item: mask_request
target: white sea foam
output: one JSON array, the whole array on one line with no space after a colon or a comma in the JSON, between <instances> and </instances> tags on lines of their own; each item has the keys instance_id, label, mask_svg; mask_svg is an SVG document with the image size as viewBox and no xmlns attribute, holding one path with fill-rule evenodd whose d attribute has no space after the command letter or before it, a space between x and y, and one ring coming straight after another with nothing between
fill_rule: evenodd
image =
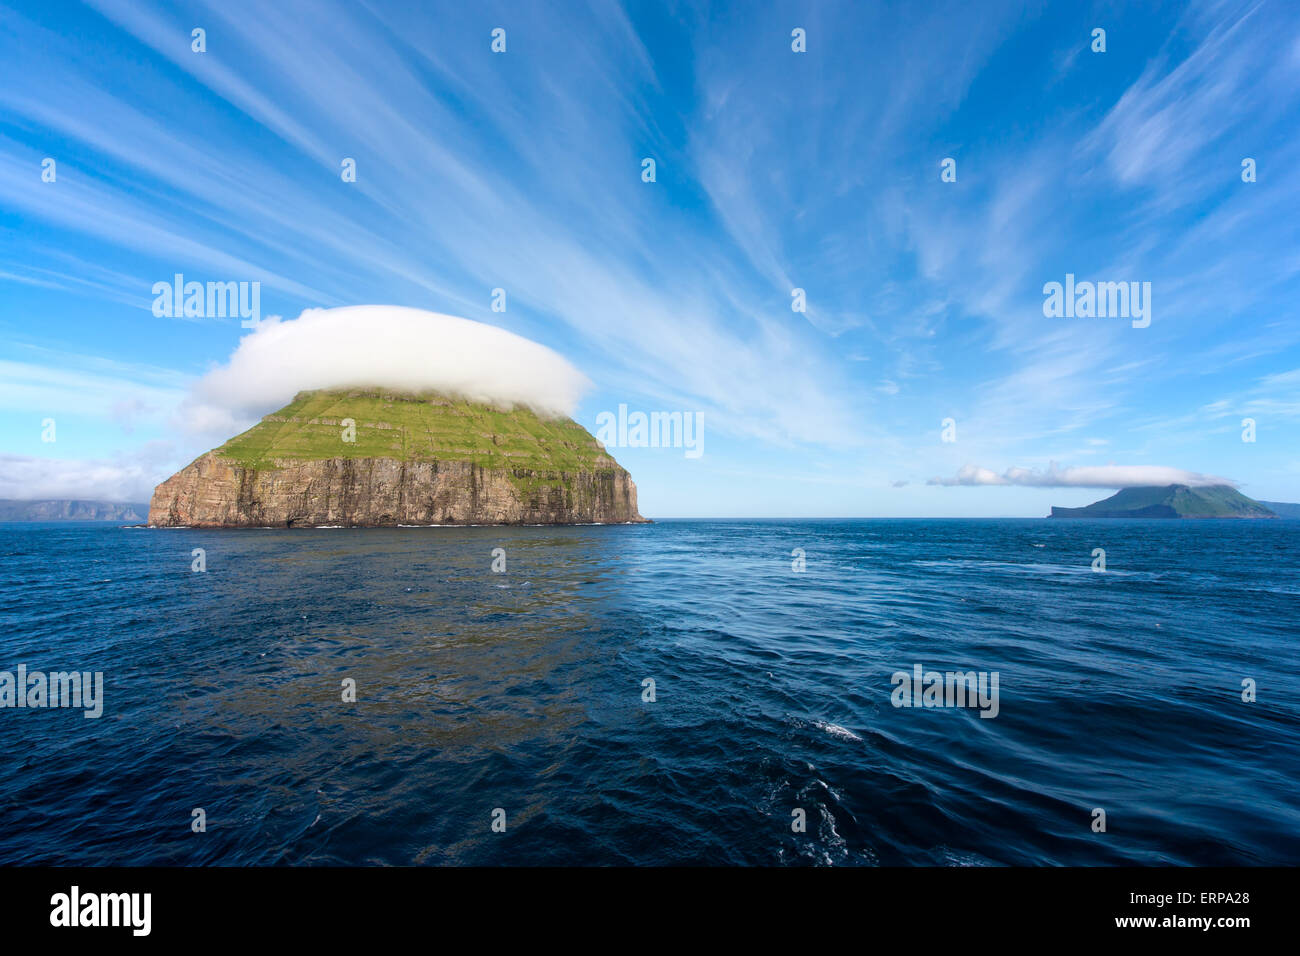
<instances>
[{"instance_id":1,"label":"white sea foam","mask_svg":"<svg viewBox=\"0 0 1300 956\"><path fill-rule=\"evenodd\" d=\"M831 735L843 739L862 741L861 737L844 727L834 723L814 720L813 724L819 729Z\"/></svg>"}]
</instances>

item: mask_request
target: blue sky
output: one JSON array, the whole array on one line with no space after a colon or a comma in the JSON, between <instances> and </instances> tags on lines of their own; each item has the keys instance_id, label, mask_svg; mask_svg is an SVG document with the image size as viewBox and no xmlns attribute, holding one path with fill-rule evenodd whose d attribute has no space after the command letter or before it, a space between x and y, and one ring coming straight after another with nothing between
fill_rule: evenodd
<instances>
[{"instance_id":1,"label":"blue sky","mask_svg":"<svg viewBox=\"0 0 1300 956\"><path fill-rule=\"evenodd\" d=\"M646 516L1045 515L1050 504L1081 505L1110 493L1059 477L1114 464L1228 477L1257 499L1300 500L1300 135L1300 6L1290 2L1161 4L592 3L124 3L0 4L0 495L135 497L224 437L188 428L175 413L199 377L228 360L246 331L236 319L154 317L152 286L181 272L190 281L260 281L263 314L294 318L307 308L390 303L493 323L561 353L592 381L574 416L591 430L604 409L683 410L704 416L705 454L688 459L680 449L614 449L637 482ZM1043 286L1070 273L1082 280L1151 282L1151 320L1045 317ZM506 30L506 53L491 52L491 30ZM941 182L941 160L956 159L956 182ZM506 289L507 311L492 312L492 288ZM791 311L793 288L806 290L807 312ZM193 28L206 30L206 53L191 51ZM343 158L356 159L356 183L341 180ZM806 30L807 52L791 51L793 29ZM1241 441L1244 417L1256 420L1256 442ZM644 157L656 160L656 182L642 182ZM1256 160L1257 182L1241 181L1246 157ZM56 160L56 181L42 182L44 158ZM1106 30L1106 52L1091 50L1095 28ZM954 419L957 441L941 440L943 419ZM56 441L42 441L44 419L56 420Z\"/></svg>"}]
</instances>

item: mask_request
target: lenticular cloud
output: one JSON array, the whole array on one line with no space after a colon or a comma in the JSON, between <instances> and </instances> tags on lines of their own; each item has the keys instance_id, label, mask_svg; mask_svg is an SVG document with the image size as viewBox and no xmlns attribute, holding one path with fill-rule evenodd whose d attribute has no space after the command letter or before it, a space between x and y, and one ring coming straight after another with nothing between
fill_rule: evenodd
<instances>
[{"instance_id":1,"label":"lenticular cloud","mask_svg":"<svg viewBox=\"0 0 1300 956\"><path fill-rule=\"evenodd\" d=\"M380 386L412 391L432 389L505 407L526 405L547 416L571 416L589 380L563 357L544 346L499 328L462 318L410 308L390 306L357 306L332 309L308 309L294 320L267 319L242 340L228 362L200 378L182 409L182 418L192 431L227 431L256 416L287 404L299 390L359 386Z\"/></svg>"}]
</instances>

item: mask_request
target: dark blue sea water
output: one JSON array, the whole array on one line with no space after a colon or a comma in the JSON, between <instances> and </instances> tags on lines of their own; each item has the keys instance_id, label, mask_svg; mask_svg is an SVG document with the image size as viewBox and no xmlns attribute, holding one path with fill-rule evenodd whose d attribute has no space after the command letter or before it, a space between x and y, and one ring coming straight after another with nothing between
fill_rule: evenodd
<instances>
[{"instance_id":1,"label":"dark blue sea water","mask_svg":"<svg viewBox=\"0 0 1300 956\"><path fill-rule=\"evenodd\" d=\"M103 671L105 711L97 721L72 710L0 709L0 864L1293 864L1300 861L1300 521L1240 521L856 520L852 521L685 521L621 527L256 531L143 530L84 524L0 525L0 669ZM999 715L989 720L973 709L892 707L892 672L925 669L999 672ZM192 572L192 548L206 549L206 573ZM1107 573L1090 570L1095 547L1106 549ZM506 573L492 573L492 549L506 550ZM1256 681L1258 701L1242 702L1242 679ZM207 832L191 832L191 812L204 808ZM341 701L343 679L356 680L357 702ZM793 548L806 551L806 572L792 571ZM807 832L792 832L793 810L805 810ZM1106 810L1106 832L1092 831L1094 808ZM493 809L505 810L505 832L492 832ZM643 679L655 680L655 702L643 701Z\"/></svg>"}]
</instances>

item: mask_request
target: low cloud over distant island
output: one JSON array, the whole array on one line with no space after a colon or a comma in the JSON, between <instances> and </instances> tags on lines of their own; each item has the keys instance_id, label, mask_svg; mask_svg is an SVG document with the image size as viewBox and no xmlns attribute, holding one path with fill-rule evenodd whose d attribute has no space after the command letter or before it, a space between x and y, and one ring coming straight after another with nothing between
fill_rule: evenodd
<instances>
[{"instance_id":1,"label":"low cloud over distant island","mask_svg":"<svg viewBox=\"0 0 1300 956\"><path fill-rule=\"evenodd\" d=\"M1235 488L1238 483L1230 479L1164 466L1123 466L1113 465L1060 468L1054 463L1045 470L1012 467L1000 474L985 468L968 465L961 468L955 476L948 478L932 477L926 484L941 486L998 486L1107 488L1182 485L1196 487L1228 485Z\"/></svg>"}]
</instances>

